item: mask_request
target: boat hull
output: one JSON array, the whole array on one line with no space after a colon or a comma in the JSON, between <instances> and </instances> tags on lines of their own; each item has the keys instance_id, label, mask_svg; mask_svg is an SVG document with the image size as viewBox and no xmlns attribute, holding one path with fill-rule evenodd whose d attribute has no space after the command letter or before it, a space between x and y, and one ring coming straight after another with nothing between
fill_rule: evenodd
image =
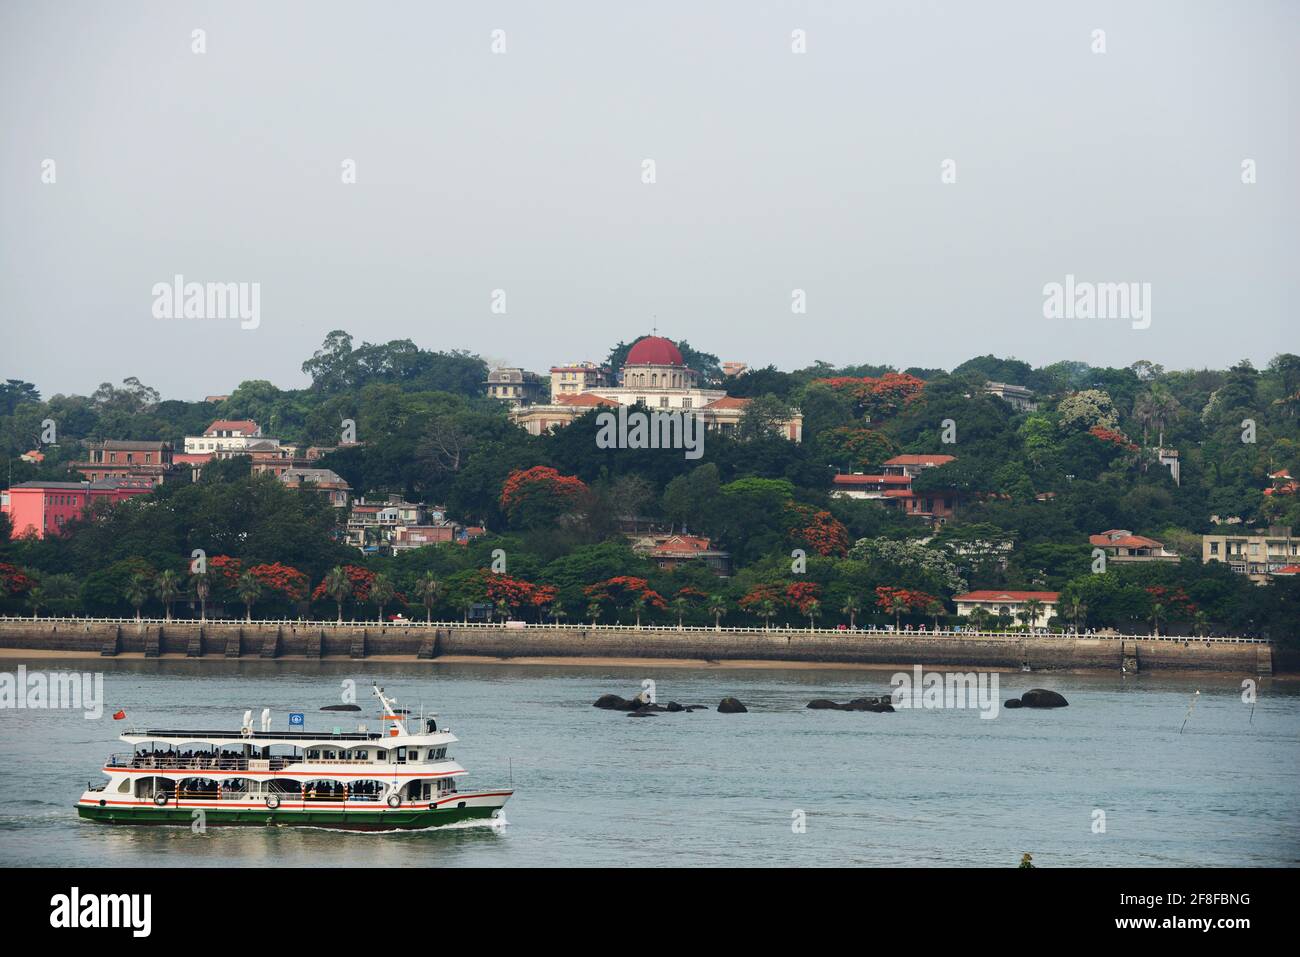
<instances>
[{"instance_id":1,"label":"boat hull","mask_svg":"<svg viewBox=\"0 0 1300 957\"><path fill-rule=\"evenodd\" d=\"M203 827L310 827L357 831L423 830L467 821L493 818L502 809L509 795L494 795L487 799L467 800L460 806L406 809L351 809L341 810L250 807L244 808L207 808L142 805L124 806L102 806L97 803L80 803L77 808L79 817L99 823L125 825L156 825L191 826L201 819Z\"/></svg>"}]
</instances>

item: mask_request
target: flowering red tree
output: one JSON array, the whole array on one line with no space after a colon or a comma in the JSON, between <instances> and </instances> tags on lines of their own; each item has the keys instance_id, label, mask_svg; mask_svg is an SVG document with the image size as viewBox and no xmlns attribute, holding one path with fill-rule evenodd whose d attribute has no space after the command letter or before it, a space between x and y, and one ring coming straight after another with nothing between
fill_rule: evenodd
<instances>
[{"instance_id":1,"label":"flowering red tree","mask_svg":"<svg viewBox=\"0 0 1300 957\"><path fill-rule=\"evenodd\" d=\"M8 563L0 563L0 586L8 596L14 596L25 594L35 585L35 581L21 571L18 567Z\"/></svg>"},{"instance_id":2,"label":"flowering red tree","mask_svg":"<svg viewBox=\"0 0 1300 957\"><path fill-rule=\"evenodd\" d=\"M248 570L267 591L273 592L290 601L300 601L307 597L309 590L309 580L304 573L293 567L276 562L276 563L254 565Z\"/></svg>"},{"instance_id":3,"label":"flowering red tree","mask_svg":"<svg viewBox=\"0 0 1300 957\"><path fill-rule=\"evenodd\" d=\"M534 528L551 524L561 516L573 510L589 490L578 477L561 475L556 469L544 466L536 466L526 470L515 470L510 473L502 487L500 506L510 523L515 527Z\"/></svg>"},{"instance_id":4,"label":"flowering red tree","mask_svg":"<svg viewBox=\"0 0 1300 957\"><path fill-rule=\"evenodd\" d=\"M784 597L786 602L791 606L798 609L801 614L807 615L810 607L815 602L819 602L819 586L811 582L795 582L786 587Z\"/></svg>"},{"instance_id":5,"label":"flowering red tree","mask_svg":"<svg viewBox=\"0 0 1300 957\"><path fill-rule=\"evenodd\" d=\"M207 559L207 571L214 595L224 598L229 598L234 596L237 583L243 571L242 563L239 559L224 555L216 555ZM186 567L187 573L189 566L187 562Z\"/></svg>"},{"instance_id":6,"label":"flowering red tree","mask_svg":"<svg viewBox=\"0 0 1300 957\"><path fill-rule=\"evenodd\" d=\"M602 604L611 603L616 607L631 607L637 611L638 622L642 608L667 609L667 602L659 593L650 588L646 579L632 576L616 576L605 581L584 587L584 592L590 601Z\"/></svg>"},{"instance_id":7,"label":"flowering red tree","mask_svg":"<svg viewBox=\"0 0 1300 957\"><path fill-rule=\"evenodd\" d=\"M352 597L358 602L366 602L369 598L370 586L374 579L375 573L359 566L349 564L342 567L352 587ZM326 580L322 580L310 595L313 601L331 597L327 591Z\"/></svg>"},{"instance_id":8,"label":"flowering red tree","mask_svg":"<svg viewBox=\"0 0 1300 957\"><path fill-rule=\"evenodd\" d=\"M816 509L812 506L790 502L786 507L793 520L793 525L789 533L794 541L804 543L822 556L845 555L848 549L848 532L845 526L833 517L829 511Z\"/></svg>"},{"instance_id":9,"label":"flowering red tree","mask_svg":"<svg viewBox=\"0 0 1300 957\"><path fill-rule=\"evenodd\" d=\"M817 383L823 383L838 391L848 392L855 400L855 411L871 422L892 417L923 394L925 381L908 374L891 372L879 377L836 377L813 380Z\"/></svg>"},{"instance_id":10,"label":"flowering red tree","mask_svg":"<svg viewBox=\"0 0 1300 957\"><path fill-rule=\"evenodd\" d=\"M907 611L927 608L939 599L922 591L885 586L879 586L875 589L877 596L876 604L883 610L895 616L895 627L899 628L900 615Z\"/></svg>"},{"instance_id":11,"label":"flowering red tree","mask_svg":"<svg viewBox=\"0 0 1300 957\"><path fill-rule=\"evenodd\" d=\"M1129 440L1127 436L1116 430L1097 425L1090 428L1087 433L1102 441L1113 444L1129 452L1138 452L1138 446Z\"/></svg>"}]
</instances>

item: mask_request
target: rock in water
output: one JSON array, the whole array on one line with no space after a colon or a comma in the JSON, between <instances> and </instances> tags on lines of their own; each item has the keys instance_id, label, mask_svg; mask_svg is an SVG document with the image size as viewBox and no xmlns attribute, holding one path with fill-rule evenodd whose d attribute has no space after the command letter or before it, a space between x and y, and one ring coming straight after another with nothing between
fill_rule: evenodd
<instances>
[{"instance_id":1,"label":"rock in water","mask_svg":"<svg viewBox=\"0 0 1300 957\"><path fill-rule=\"evenodd\" d=\"M675 713L680 712L685 710L681 704L673 701L670 701L666 706L666 711Z\"/></svg>"},{"instance_id":2,"label":"rock in water","mask_svg":"<svg viewBox=\"0 0 1300 957\"><path fill-rule=\"evenodd\" d=\"M842 707L835 702L828 699L815 699L807 704L807 708L815 710L838 709Z\"/></svg>"},{"instance_id":3,"label":"rock in water","mask_svg":"<svg viewBox=\"0 0 1300 957\"><path fill-rule=\"evenodd\" d=\"M747 713L747 708L737 699L733 697L725 697L721 701L717 709L719 713L724 713L728 714L735 713Z\"/></svg>"},{"instance_id":4,"label":"rock in water","mask_svg":"<svg viewBox=\"0 0 1300 957\"><path fill-rule=\"evenodd\" d=\"M1032 708L1052 708L1068 706L1068 702L1063 696L1056 692L1043 689L1032 689L1022 694L1020 701L1023 707Z\"/></svg>"},{"instance_id":5,"label":"rock in water","mask_svg":"<svg viewBox=\"0 0 1300 957\"><path fill-rule=\"evenodd\" d=\"M1007 709L1018 709L1022 707L1021 699L1015 698L1007 700L1004 704L1003 707Z\"/></svg>"},{"instance_id":6,"label":"rock in water","mask_svg":"<svg viewBox=\"0 0 1300 957\"><path fill-rule=\"evenodd\" d=\"M605 694L600 696L592 707L613 710L618 710L629 711L638 706L635 701L629 701L613 694Z\"/></svg>"}]
</instances>

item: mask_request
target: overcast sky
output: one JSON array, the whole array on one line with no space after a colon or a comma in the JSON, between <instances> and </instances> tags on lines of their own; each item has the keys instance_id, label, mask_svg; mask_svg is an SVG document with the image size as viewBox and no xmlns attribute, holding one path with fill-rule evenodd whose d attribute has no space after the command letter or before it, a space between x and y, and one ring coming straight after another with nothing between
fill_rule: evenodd
<instances>
[{"instance_id":1,"label":"overcast sky","mask_svg":"<svg viewBox=\"0 0 1300 957\"><path fill-rule=\"evenodd\" d=\"M1144 357L1171 367L1214 366L1298 350L1300 2L939 3L911 2L509 3L36 3L0 3L0 376L34 381L44 394L83 392L133 374L175 399L229 391L246 378L305 385L299 365L335 327L371 342L410 337L425 348L463 348L540 371L558 362L603 357L610 345L651 329L727 359L791 369L818 360L946 367L988 351L1041 364L1065 358L1122 366ZM1070 274L1082 281L1151 283L1151 322L1043 318L1043 286ZM260 322L154 318L152 287L179 274L194 282L260 282ZM807 315L790 312L794 289L806 291ZM793 30L806 31L806 54L792 53ZM1244 159L1256 161L1257 183L1242 183ZM505 290L505 315L491 313L495 289ZM341 182L346 159L356 161L356 184ZM206 53L192 52L194 29L205 30ZM946 159L955 161L956 183L940 182ZM643 160L654 160L656 183L643 183ZM504 30L505 54L493 53L493 30Z\"/></svg>"}]
</instances>

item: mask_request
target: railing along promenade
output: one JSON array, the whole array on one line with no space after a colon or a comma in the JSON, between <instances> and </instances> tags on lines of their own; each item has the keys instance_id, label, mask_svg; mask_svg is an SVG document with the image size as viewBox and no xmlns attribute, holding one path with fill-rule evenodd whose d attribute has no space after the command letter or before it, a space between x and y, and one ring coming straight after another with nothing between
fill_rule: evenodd
<instances>
[{"instance_id":1,"label":"railing along promenade","mask_svg":"<svg viewBox=\"0 0 1300 957\"><path fill-rule=\"evenodd\" d=\"M774 626L692 625L655 622L629 623L593 623L586 621L549 622L436 620L408 619L389 621L358 619L258 618L250 620L231 618L184 618L61 616L22 616L0 615L0 622L30 623L41 625L66 623L75 625L98 624L128 625L141 627L192 626L236 628L287 627L306 629L358 628L383 630L432 629L478 629L500 631L532 631L661 632L737 634L806 634L830 637L951 638L977 640L1019 640L1024 638L1075 640L1190 642L1269 645L1270 639L1230 636L1158 635L1086 630L1082 631L1046 629L905 628L897 629L890 626L812 627L789 624Z\"/></svg>"}]
</instances>

